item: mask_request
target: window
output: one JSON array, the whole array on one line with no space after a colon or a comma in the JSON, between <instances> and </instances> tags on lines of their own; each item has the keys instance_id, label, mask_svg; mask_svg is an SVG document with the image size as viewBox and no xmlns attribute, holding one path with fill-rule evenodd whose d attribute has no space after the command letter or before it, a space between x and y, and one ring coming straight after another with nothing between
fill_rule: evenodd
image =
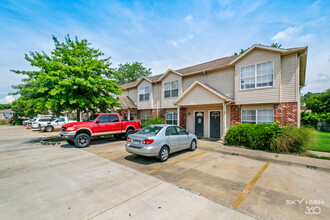
<instances>
[{"instance_id":1,"label":"window","mask_svg":"<svg viewBox=\"0 0 330 220\"><path fill-rule=\"evenodd\" d=\"M274 114L273 110L242 110L242 123L250 123L254 124L265 123L270 123L274 122Z\"/></svg>"},{"instance_id":2,"label":"window","mask_svg":"<svg viewBox=\"0 0 330 220\"><path fill-rule=\"evenodd\" d=\"M166 130L165 136L166 134L166 136L177 135L177 133L175 127L168 127Z\"/></svg>"},{"instance_id":3,"label":"window","mask_svg":"<svg viewBox=\"0 0 330 220\"><path fill-rule=\"evenodd\" d=\"M170 82L164 83L164 98L171 98L178 97L178 81L174 81Z\"/></svg>"},{"instance_id":4,"label":"window","mask_svg":"<svg viewBox=\"0 0 330 220\"><path fill-rule=\"evenodd\" d=\"M256 88L269 87L273 86L273 71L274 73L273 66L273 61L269 61L269 62L243 67L241 67L241 72L240 77L241 75L241 90L250 89Z\"/></svg>"},{"instance_id":5,"label":"window","mask_svg":"<svg viewBox=\"0 0 330 220\"><path fill-rule=\"evenodd\" d=\"M178 127L175 127L178 134L179 135L187 135L188 134L182 127L176 126Z\"/></svg>"},{"instance_id":6,"label":"window","mask_svg":"<svg viewBox=\"0 0 330 220\"><path fill-rule=\"evenodd\" d=\"M118 115L108 115L110 123L111 122L119 122L119 118Z\"/></svg>"},{"instance_id":7,"label":"window","mask_svg":"<svg viewBox=\"0 0 330 220\"><path fill-rule=\"evenodd\" d=\"M109 119L108 115L102 115L97 119L101 122L99 123L109 123L110 122Z\"/></svg>"},{"instance_id":8,"label":"window","mask_svg":"<svg viewBox=\"0 0 330 220\"><path fill-rule=\"evenodd\" d=\"M57 121L60 122L65 122L65 118L61 118Z\"/></svg>"},{"instance_id":9,"label":"window","mask_svg":"<svg viewBox=\"0 0 330 220\"><path fill-rule=\"evenodd\" d=\"M177 112L166 112L165 116L166 124L170 124L177 125Z\"/></svg>"},{"instance_id":10,"label":"window","mask_svg":"<svg viewBox=\"0 0 330 220\"><path fill-rule=\"evenodd\" d=\"M149 120L151 116L151 113L149 112L141 112L140 115L140 119L141 123L143 123Z\"/></svg>"},{"instance_id":11,"label":"window","mask_svg":"<svg viewBox=\"0 0 330 220\"><path fill-rule=\"evenodd\" d=\"M150 88L148 85L147 87L143 87L139 89L139 101L148 101L150 96Z\"/></svg>"}]
</instances>

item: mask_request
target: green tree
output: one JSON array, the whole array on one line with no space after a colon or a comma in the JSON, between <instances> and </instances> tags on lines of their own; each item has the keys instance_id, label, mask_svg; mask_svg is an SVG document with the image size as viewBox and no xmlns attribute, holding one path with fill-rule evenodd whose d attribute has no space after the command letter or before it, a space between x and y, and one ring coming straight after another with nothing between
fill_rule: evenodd
<instances>
[{"instance_id":1,"label":"green tree","mask_svg":"<svg viewBox=\"0 0 330 220\"><path fill-rule=\"evenodd\" d=\"M150 68L148 69L141 64L143 63L137 62L132 62L134 63L119 64L119 66L116 70L115 78L118 84L120 85L126 83L133 82L140 78L145 77L149 77L152 73Z\"/></svg>"},{"instance_id":2,"label":"green tree","mask_svg":"<svg viewBox=\"0 0 330 220\"><path fill-rule=\"evenodd\" d=\"M271 44L271 47L277 48L281 48L282 45L278 43L274 42Z\"/></svg>"},{"instance_id":3,"label":"green tree","mask_svg":"<svg viewBox=\"0 0 330 220\"><path fill-rule=\"evenodd\" d=\"M11 104L0 104L0 110L9 109L11 108Z\"/></svg>"},{"instance_id":4,"label":"green tree","mask_svg":"<svg viewBox=\"0 0 330 220\"><path fill-rule=\"evenodd\" d=\"M329 89L324 92L317 94L312 95L309 97L308 97L306 101L305 101L307 109L309 109L313 111L311 112L318 113L329 113L330 111L330 89Z\"/></svg>"},{"instance_id":5,"label":"green tree","mask_svg":"<svg viewBox=\"0 0 330 220\"><path fill-rule=\"evenodd\" d=\"M119 104L116 100L115 96L122 93L122 91L113 78L114 72L111 66L110 57L102 59L103 53L98 49L91 48L89 42L85 39L79 41L77 37L73 40L67 35L64 42L59 42L55 35L53 38L55 49L48 55L44 52L30 52L30 55L25 54L25 59L34 67L40 69L35 71L30 71L10 70L15 73L28 76L22 80L23 84L17 85L12 87L18 90L15 94L20 94L22 103L24 103L29 110L24 111L32 111L38 113L48 109L52 111L54 115L61 115L63 111L76 111L78 116L77 120L80 120L80 112L89 112L106 111Z\"/></svg>"}]
</instances>

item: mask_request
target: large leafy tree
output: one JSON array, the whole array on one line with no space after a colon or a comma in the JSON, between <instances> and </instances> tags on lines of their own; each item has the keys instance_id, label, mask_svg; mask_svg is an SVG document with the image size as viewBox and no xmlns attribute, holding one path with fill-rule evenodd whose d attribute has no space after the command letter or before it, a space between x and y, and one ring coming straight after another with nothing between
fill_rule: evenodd
<instances>
[{"instance_id":1,"label":"large leafy tree","mask_svg":"<svg viewBox=\"0 0 330 220\"><path fill-rule=\"evenodd\" d=\"M63 111L77 112L77 119L80 120L80 112L87 112L106 111L115 106L119 106L116 100L115 96L121 93L121 89L113 78L114 70L109 66L111 65L110 58L102 58L104 54L98 49L91 48L87 40L78 40L77 36L74 41L67 35L64 42L60 42L54 35L53 38L55 49L48 55L44 52L30 52L30 55L25 54L25 59L34 67L39 70L29 71L12 70L12 72L27 76L22 80L23 84L17 85L12 87L18 90L15 94L21 94L21 100L28 108L36 113L49 109L56 115L61 115Z\"/></svg>"},{"instance_id":2,"label":"large leafy tree","mask_svg":"<svg viewBox=\"0 0 330 220\"><path fill-rule=\"evenodd\" d=\"M119 66L116 70L115 78L118 83L118 84L122 84L132 82L142 77L149 77L152 73L150 68L148 69L141 64L143 63L137 62L132 62L134 63L119 64Z\"/></svg>"},{"instance_id":3,"label":"large leafy tree","mask_svg":"<svg viewBox=\"0 0 330 220\"><path fill-rule=\"evenodd\" d=\"M305 101L307 109L309 109L316 113L329 113L330 111L330 89L325 90L327 91L321 93L312 95L308 97L306 101Z\"/></svg>"}]
</instances>

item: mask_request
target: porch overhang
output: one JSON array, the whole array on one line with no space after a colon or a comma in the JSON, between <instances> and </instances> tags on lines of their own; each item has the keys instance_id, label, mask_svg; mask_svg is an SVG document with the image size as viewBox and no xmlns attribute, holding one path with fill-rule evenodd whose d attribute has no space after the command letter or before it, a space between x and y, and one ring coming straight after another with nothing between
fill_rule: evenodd
<instances>
[{"instance_id":1,"label":"porch overhang","mask_svg":"<svg viewBox=\"0 0 330 220\"><path fill-rule=\"evenodd\" d=\"M118 96L117 98L121 104L121 105L123 108L124 109L137 109L137 107L135 103L127 96Z\"/></svg>"},{"instance_id":2,"label":"porch overhang","mask_svg":"<svg viewBox=\"0 0 330 220\"><path fill-rule=\"evenodd\" d=\"M229 97L221 92L204 83L198 82L200 81L196 81L174 102L174 105L179 106L184 106L203 105L207 105L225 103L234 103L234 100Z\"/></svg>"}]
</instances>

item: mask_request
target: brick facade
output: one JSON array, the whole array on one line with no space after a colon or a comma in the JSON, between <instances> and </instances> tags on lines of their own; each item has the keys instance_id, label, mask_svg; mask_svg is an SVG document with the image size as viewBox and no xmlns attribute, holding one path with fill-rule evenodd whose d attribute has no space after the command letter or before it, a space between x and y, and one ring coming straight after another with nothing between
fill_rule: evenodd
<instances>
[{"instance_id":1,"label":"brick facade","mask_svg":"<svg viewBox=\"0 0 330 220\"><path fill-rule=\"evenodd\" d=\"M297 125L298 115L298 103L296 102L288 102L284 103L274 104L274 120L275 122L278 121L284 126L291 125Z\"/></svg>"},{"instance_id":2,"label":"brick facade","mask_svg":"<svg viewBox=\"0 0 330 220\"><path fill-rule=\"evenodd\" d=\"M158 115L160 115L165 121L165 116L166 110L164 109L158 109ZM151 113L151 118L157 116L157 109L153 109Z\"/></svg>"},{"instance_id":3,"label":"brick facade","mask_svg":"<svg viewBox=\"0 0 330 220\"><path fill-rule=\"evenodd\" d=\"M187 113L187 109L185 108L180 108L180 117L179 121L180 120L179 122L180 126L184 128L185 130L186 128Z\"/></svg>"},{"instance_id":4,"label":"brick facade","mask_svg":"<svg viewBox=\"0 0 330 220\"><path fill-rule=\"evenodd\" d=\"M241 122L241 106L239 105L231 105L230 125L232 126L238 124L242 123Z\"/></svg>"}]
</instances>

